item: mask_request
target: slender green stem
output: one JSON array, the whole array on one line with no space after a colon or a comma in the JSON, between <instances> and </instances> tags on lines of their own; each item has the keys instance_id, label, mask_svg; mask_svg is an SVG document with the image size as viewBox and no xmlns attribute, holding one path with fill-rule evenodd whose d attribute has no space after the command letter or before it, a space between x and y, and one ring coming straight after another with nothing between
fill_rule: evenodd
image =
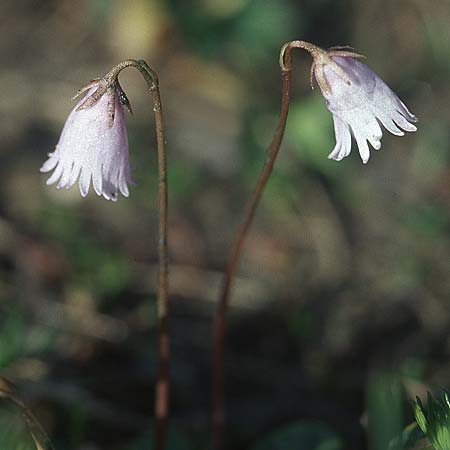
<instances>
[{"instance_id":1,"label":"slender green stem","mask_svg":"<svg viewBox=\"0 0 450 450\"><path fill-rule=\"evenodd\" d=\"M169 302L168 295L169 291L168 260L168 198L167 165L166 147L163 114L159 86L159 81L156 73L142 60L129 59L117 64L104 78L106 87L116 81L119 74L126 67L134 67L139 70L146 82L152 97L156 128L158 164L159 214L159 230L158 253L159 262L158 295L157 309L159 330L158 349L159 364L155 395L155 450L164 450L165 446L168 427L169 414L170 392L169 362L170 356L168 319L169 315Z\"/></svg>"},{"instance_id":2,"label":"slender green stem","mask_svg":"<svg viewBox=\"0 0 450 450\"><path fill-rule=\"evenodd\" d=\"M226 321L229 304L233 278L237 269L245 240L248 233L265 187L270 176L282 141L289 111L290 99L292 64L291 49L297 47L299 42L303 45L303 41L295 41L283 45L280 54L280 63L282 84L281 89L281 106L278 125L268 150L266 159L258 179L255 190L246 207L243 221L235 236L224 277L223 283L213 322L212 361L212 403L211 408L212 450L222 450L224 446L225 416L224 399L224 367L225 333Z\"/></svg>"}]
</instances>

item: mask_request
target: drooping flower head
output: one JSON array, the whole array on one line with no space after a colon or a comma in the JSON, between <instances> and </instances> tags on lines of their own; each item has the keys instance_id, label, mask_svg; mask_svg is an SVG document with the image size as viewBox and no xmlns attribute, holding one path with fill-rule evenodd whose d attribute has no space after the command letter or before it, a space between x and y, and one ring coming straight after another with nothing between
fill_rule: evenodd
<instances>
[{"instance_id":1,"label":"drooping flower head","mask_svg":"<svg viewBox=\"0 0 450 450\"><path fill-rule=\"evenodd\" d=\"M104 78L93 81L79 91L77 95L87 92L84 98L76 105L67 118L58 143L55 149L41 168L41 172L53 172L47 181L47 185L58 183L56 188L71 188L78 179L80 192L83 197L87 196L91 183L95 192L108 200L117 200L119 190L126 198L129 194L128 183L132 182L130 173L128 139L124 114L124 105L131 111L128 100L116 79L112 82Z\"/></svg>"},{"instance_id":2,"label":"drooping flower head","mask_svg":"<svg viewBox=\"0 0 450 450\"><path fill-rule=\"evenodd\" d=\"M374 149L379 150L381 146L382 131L380 123L392 134L400 136L404 135L404 131L412 132L418 129L413 124L417 119L391 89L367 66L359 60L362 56L344 47L336 47L326 51L310 44L309 50L314 59L311 69L311 81L315 78L325 99L328 110L332 113L336 140L336 145L328 157L338 161L349 155L351 151L351 136L355 138L363 164L367 163L370 157L369 142Z\"/></svg>"}]
</instances>

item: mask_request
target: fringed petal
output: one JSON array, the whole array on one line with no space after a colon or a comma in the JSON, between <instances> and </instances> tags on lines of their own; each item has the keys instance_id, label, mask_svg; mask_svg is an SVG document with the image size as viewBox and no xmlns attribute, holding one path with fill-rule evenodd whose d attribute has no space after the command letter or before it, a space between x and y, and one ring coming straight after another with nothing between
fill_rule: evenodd
<instances>
[{"instance_id":1,"label":"fringed petal","mask_svg":"<svg viewBox=\"0 0 450 450\"><path fill-rule=\"evenodd\" d=\"M116 201L119 190L126 198L129 194L127 182L131 182L128 149L128 140L123 107L120 103L116 92L114 100L115 121L110 127L107 95L102 96L88 108L78 108L97 91L97 84L93 83L85 97L81 99L69 115L63 129L56 149L40 168L41 172L47 172L54 171L47 181L47 185L58 182L57 188L71 188L79 178L79 186L80 192L83 197L87 196L90 188L91 181L95 192L106 199Z\"/></svg>"},{"instance_id":2,"label":"fringed petal","mask_svg":"<svg viewBox=\"0 0 450 450\"><path fill-rule=\"evenodd\" d=\"M336 145L328 157L338 161L342 159L350 153L351 147L351 137L349 127L355 139L363 162L367 163L370 157L370 151L368 143L376 150L381 149L381 139L383 135L380 123L393 135L404 136L404 131L413 132L418 128L411 123L417 121L416 117L411 113L405 105L387 85L365 64L341 52L340 56L335 56L338 52L334 52L331 56L333 63L339 65L351 81L350 83L337 73L330 64L324 63L319 74L317 68L314 69L316 78L321 77L325 79L328 89L321 89L326 101L327 107L333 116L336 139Z\"/></svg>"}]
</instances>

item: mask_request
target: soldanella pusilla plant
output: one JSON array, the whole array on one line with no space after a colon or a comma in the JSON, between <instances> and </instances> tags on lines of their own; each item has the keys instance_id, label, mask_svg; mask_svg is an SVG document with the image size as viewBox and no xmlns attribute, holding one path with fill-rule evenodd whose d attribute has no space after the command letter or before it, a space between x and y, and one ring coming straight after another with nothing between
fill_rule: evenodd
<instances>
[{"instance_id":1,"label":"soldanella pusilla plant","mask_svg":"<svg viewBox=\"0 0 450 450\"><path fill-rule=\"evenodd\" d=\"M168 425L170 389L169 376L168 292L168 196L166 143L158 75L144 60L127 59L118 64L102 77L95 79L79 90L76 96L85 94L68 116L57 145L41 168L42 172L54 171L46 184L57 183L57 188L70 188L78 181L80 193L84 198L88 195L91 184L96 194L108 200L116 201L119 193L128 198L129 192L128 185L132 182L129 158L129 150L124 108L131 112L131 105L118 80L120 72L129 67L137 69L145 80L147 89L151 96L155 120L158 179L159 214L158 258L159 262L157 307L158 325L158 372L155 388L154 410L155 418L155 450L164 449Z\"/></svg>"},{"instance_id":2,"label":"soldanella pusilla plant","mask_svg":"<svg viewBox=\"0 0 450 450\"><path fill-rule=\"evenodd\" d=\"M356 142L362 162L366 164L370 157L369 143L375 150L381 150L382 126L394 135L403 136L405 131L416 131L416 118L390 88L366 65L360 60L364 57L348 47L335 47L328 50L324 50L311 43L300 40L294 40L283 45L280 52L279 61L281 72L281 105L278 123L255 188L246 206L243 220L234 238L214 318L213 330L212 371L212 408L213 448L218 449L223 447L223 438L225 431L224 364L226 320L229 307L233 279L242 253L245 240L251 226L265 187L272 172L282 141L287 122L290 104L293 65L292 56L292 49L302 49L310 53L313 60L310 71L310 86L318 85L333 118L336 143L328 157L333 160L340 161L351 153L352 137Z\"/></svg>"},{"instance_id":3,"label":"soldanella pusilla plant","mask_svg":"<svg viewBox=\"0 0 450 450\"><path fill-rule=\"evenodd\" d=\"M158 314L160 328L159 335L159 374L156 383L155 408L156 429L155 448L161 450L165 447L169 410L169 384L168 283L167 183L165 139L158 76L143 60L128 59L114 67L104 76L93 80L78 92L81 98L68 116L56 147L41 167L41 172L51 172L46 184L55 184L58 189L69 189L77 183L81 196L86 197L91 190L106 200L116 201L120 195L129 197L129 187L133 181L124 108L131 112L130 103L118 80L119 73L126 67L134 67L141 73L152 96L156 125L160 214L158 247L159 253ZM225 426L223 375L226 319L232 282L241 254L244 242L281 145L289 111L292 70L292 50L298 48L308 51L313 59L310 72L311 85L318 86L333 119L336 143L327 157L338 162L350 155L354 139L363 163L368 163L371 153L369 145L376 150L380 150L383 128L398 137L416 130L416 118L385 82L362 61L362 55L347 47L334 47L326 51L306 41L294 40L282 46L279 60L282 83L281 107L279 121L267 155L261 158L265 161L253 195L249 200L243 222L234 239L213 323L211 412L212 436L212 449L222 449Z\"/></svg>"}]
</instances>

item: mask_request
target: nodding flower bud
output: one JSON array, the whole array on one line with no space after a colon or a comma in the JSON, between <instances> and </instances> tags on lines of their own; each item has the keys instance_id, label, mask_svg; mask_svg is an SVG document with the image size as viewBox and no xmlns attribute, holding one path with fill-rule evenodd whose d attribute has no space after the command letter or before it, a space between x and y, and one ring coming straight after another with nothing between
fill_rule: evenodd
<instances>
[{"instance_id":1,"label":"nodding flower bud","mask_svg":"<svg viewBox=\"0 0 450 450\"><path fill-rule=\"evenodd\" d=\"M368 162L370 155L368 143L378 151L381 147L382 130L380 123L392 134L402 136L405 131L412 132L418 129L413 124L417 119L391 89L367 66L359 60L362 56L352 51L347 47L335 47L325 51L311 44L300 41L293 41L292 46L300 47L310 52L314 60L311 69L311 82L315 79L325 99L328 110L332 113L336 139L336 145L328 157L338 161L349 155L351 151L351 135L356 141L363 164Z\"/></svg>"},{"instance_id":2,"label":"nodding flower bud","mask_svg":"<svg viewBox=\"0 0 450 450\"><path fill-rule=\"evenodd\" d=\"M78 103L67 118L58 143L54 151L48 155L48 159L41 167L41 172L53 172L47 181L47 186L58 182L57 189L64 188L68 189L73 186L78 179L80 192L83 197L87 196L90 188L91 182L95 192L108 200L117 200L119 190L127 198L129 194L128 183L133 183L130 173L128 139L124 114L124 106L131 111L129 103L117 80L109 82L103 78L92 81L76 95L88 92Z\"/></svg>"}]
</instances>

